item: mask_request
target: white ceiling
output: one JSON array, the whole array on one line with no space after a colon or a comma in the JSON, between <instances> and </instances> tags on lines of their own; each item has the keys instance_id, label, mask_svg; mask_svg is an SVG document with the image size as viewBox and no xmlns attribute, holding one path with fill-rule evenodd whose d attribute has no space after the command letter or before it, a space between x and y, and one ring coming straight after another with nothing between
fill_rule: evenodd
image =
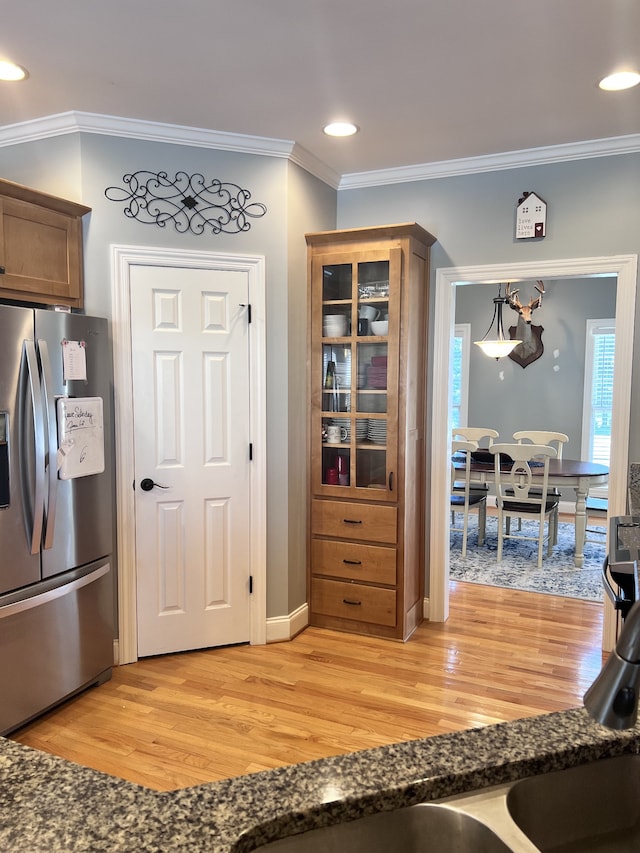
<instances>
[{"instance_id":1,"label":"white ceiling","mask_svg":"<svg viewBox=\"0 0 640 853\"><path fill-rule=\"evenodd\" d=\"M638 151L640 142L640 87L620 93L604 93L597 88L599 78L621 66L640 68L640 0L223 0L62 0L6 0L0 31L0 54L28 68L30 79L18 84L0 83L0 128L73 111L294 142L338 176L627 136ZM328 121L349 118L361 127L359 135L348 139L329 139L321 130Z\"/></svg>"}]
</instances>

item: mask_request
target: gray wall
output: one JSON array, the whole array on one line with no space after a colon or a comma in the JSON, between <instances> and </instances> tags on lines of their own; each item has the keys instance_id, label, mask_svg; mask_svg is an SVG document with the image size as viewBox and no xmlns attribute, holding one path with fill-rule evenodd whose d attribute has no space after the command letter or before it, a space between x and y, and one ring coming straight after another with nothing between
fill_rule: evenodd
<instances>
[{"instance_id":1,"label":"gray wall","mask_svg":"<svg viewBox=\"0 0 640 853\"><path fill-rule=\"evenodd\" d=\"M85 256L87 311L111 317L109 245L115 243L266 255L267 276L267 393L268 515L267 534L268 616L285 615L303 603L305 597L304 516L303 505L306 477L304 426L306 418L306 285L304 232L417 220L438 239L432 250L432 274L439 267L640 253L640 153L369 188L334 191L283 159L86 134L72 135L0 149L0 176L84 203L94 209L87 219ZM121 206L104 198L105 187L119 184L124 174L141 168L174 172L181 169L235 182L251 190L254 200L267 204L268 214L247 233L203 238L133 222L124 218ZM514 240L515 207L524 190L533 190L548 202L547 237L542 240ZM630 460L640 460L640 370L633 370ZM540 373L546 375L550 360L523 369L513 364L514 372L532 384ZM559 289L542 308L545 329L560 298ZM568 356L560 359L561 372L568 372ZM544 342L547 348L552 336L545 330ZM640 323L636 322L636 342L640 333Z\"/></svg>"},{"instance_id":2,"label":"gray wall","mask_svg":"<svg viewBox=\"0 0 640 853\"><path fill-rule=\"evenodd\" d=\"M266 256L267 457L267 616L281 616L292 612L306 601L305 499L306 479L306 451L305 446L306 254L305 231L335 228L336 192L285 159L88 134L72 135L0 148L0 173L1 177L89 205L93 210L85 219L85 278L86 312L112 318L110 250L112 243ZM170 176L181 170L236 183L250 190L254 201L265 203L268 214L253 221L251 231L240 234L209 236L177 233L173 227L161 228L125 218L122 204L108 200L103 193L108 186L122 186L122 175L139 170L166 171Z\"/></svg>"},{"instance_id":3,"label":"gray wall","mask_svg":"<svg viewBox=\"0 0 640 853\"><path fill-rule=\"evenodd\" d=\"M458 266L617 255L640 253L640 153L469 175L342 191L338 195L338 227L344 228L398 221L416 221L438 238L431 255L432 282L436 268ZM547 236L539 240L515 240L515 207L524 190L534 191L547 202ZM629 461L640 461L640 369L633 369ZM640 338L640 326L636 304L634 351ZM431 306L436 292L432 287Z\"/></svg>"},{"instance_id":4,"label":"gray wall","mask_svg":"<svg viewBox=\"0 0 640 853\"><path fill-rule=\"evenodd\" d=\"M584 363L587 319L615 318L616 278L603 278L545 281L545 292L541 307L533 313L533 324L543 327L542 338L544 350L540 358L524 368L509 358L495 360L484 355L479 348L471 344L469 371L468 426L489 426L499 431L501 440L510 441L514 432L521 429L544 429L563 432L570 437L562 452L569 458L581 458ZM482 339L487 330L493 310L492 300L498 293L497 285L475 285L456 287L456 323L471 323L471 341ZM520 282L512 286L520 288L519 299L524 303L537 294L533 282ZM507 307L503 313L505 332L517 324L518 314Z\"/></svg>"}]
</instances>

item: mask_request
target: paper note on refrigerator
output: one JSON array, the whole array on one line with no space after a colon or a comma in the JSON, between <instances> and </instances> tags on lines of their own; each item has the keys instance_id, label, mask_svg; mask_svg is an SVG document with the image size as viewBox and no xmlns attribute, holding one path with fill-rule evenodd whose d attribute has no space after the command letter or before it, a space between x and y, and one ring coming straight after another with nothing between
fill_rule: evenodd
<instances>
[{"instance_id":1,"label":"paper note on refrigerator","mask_svg":"<svg viewBox=\"0 0 640 853\"><path fill-rule=\"evenodd\" d=\"M101 397L71 398L62 397L57 400L58 439L59 446L58 457L59 478L70 479L100 473L104 470L104 441L103 402Z\"/></svg>"},{"instance_id":2,"label":"paper note on refrigerator","mask_svg":"<svg viewBox=\"0 0 640 853\"><path fill-rule=\"evenodd\" d=\"M86 358L86 348L83 341L76 341L62 340L63 356L63 373L64 381L77 380L86 381L87 377Z\"/></svg>"}]
</instances>

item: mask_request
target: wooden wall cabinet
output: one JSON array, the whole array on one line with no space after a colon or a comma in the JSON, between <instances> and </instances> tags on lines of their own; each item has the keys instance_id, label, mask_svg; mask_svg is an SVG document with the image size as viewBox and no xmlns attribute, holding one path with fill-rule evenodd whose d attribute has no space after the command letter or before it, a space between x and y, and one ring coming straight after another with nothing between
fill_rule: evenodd
<instances>
[{"instance_id":1,"label":"wooden wall cabinet","mask_svg":"<svg viewBox=\"0 0 640 853\"><path fill-rule=\"evenodd\" d=\"M422 620L425 565L424 522L425 413L429 248L436 239L415 223L397 225L307 234L310 291L308 377L310 400L308 424L309 485L308 552L309 619L312 625L406 641Z\"/></svg>"},{"instance_id":2,"label":"wooden wall cabinet","mask_svg":"<svg viewBox=\"0 0 640 853\"><path fill-rule=\"evenodd\" d=\"M82 216L90 211L88 207L0 179L0 298L49 305L59 304L79 308L83 306L83 293Z\"/></svg>"}]
</instances>

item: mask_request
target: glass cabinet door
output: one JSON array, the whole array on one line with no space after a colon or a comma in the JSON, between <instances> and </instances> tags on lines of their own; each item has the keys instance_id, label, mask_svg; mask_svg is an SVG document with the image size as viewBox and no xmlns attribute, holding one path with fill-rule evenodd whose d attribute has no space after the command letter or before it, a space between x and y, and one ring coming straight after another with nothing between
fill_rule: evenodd
<instances>
[{"instance_id":1,"label":"glass cabinet door","mask_svg":"<svg viewBox=\"0 0 640 853\"><path fill-rule=\"evenodd\" d=\"M399 284L399 261L395 269L389 251L374 253L373 259L344 262L344 254L336 264L327 256L315 271L314 284L321 290L320 299L313 299L313 335L319 335L320 346L314 346L313 385L320 388L320 412L313 412L312 421L316 432L311 446L321 445L321 453L313 452L313 480L322 492L344 496L376 492L376 499L392 499L393 474L396 464L397 371Z\"/></svg>"}]
</instances>

